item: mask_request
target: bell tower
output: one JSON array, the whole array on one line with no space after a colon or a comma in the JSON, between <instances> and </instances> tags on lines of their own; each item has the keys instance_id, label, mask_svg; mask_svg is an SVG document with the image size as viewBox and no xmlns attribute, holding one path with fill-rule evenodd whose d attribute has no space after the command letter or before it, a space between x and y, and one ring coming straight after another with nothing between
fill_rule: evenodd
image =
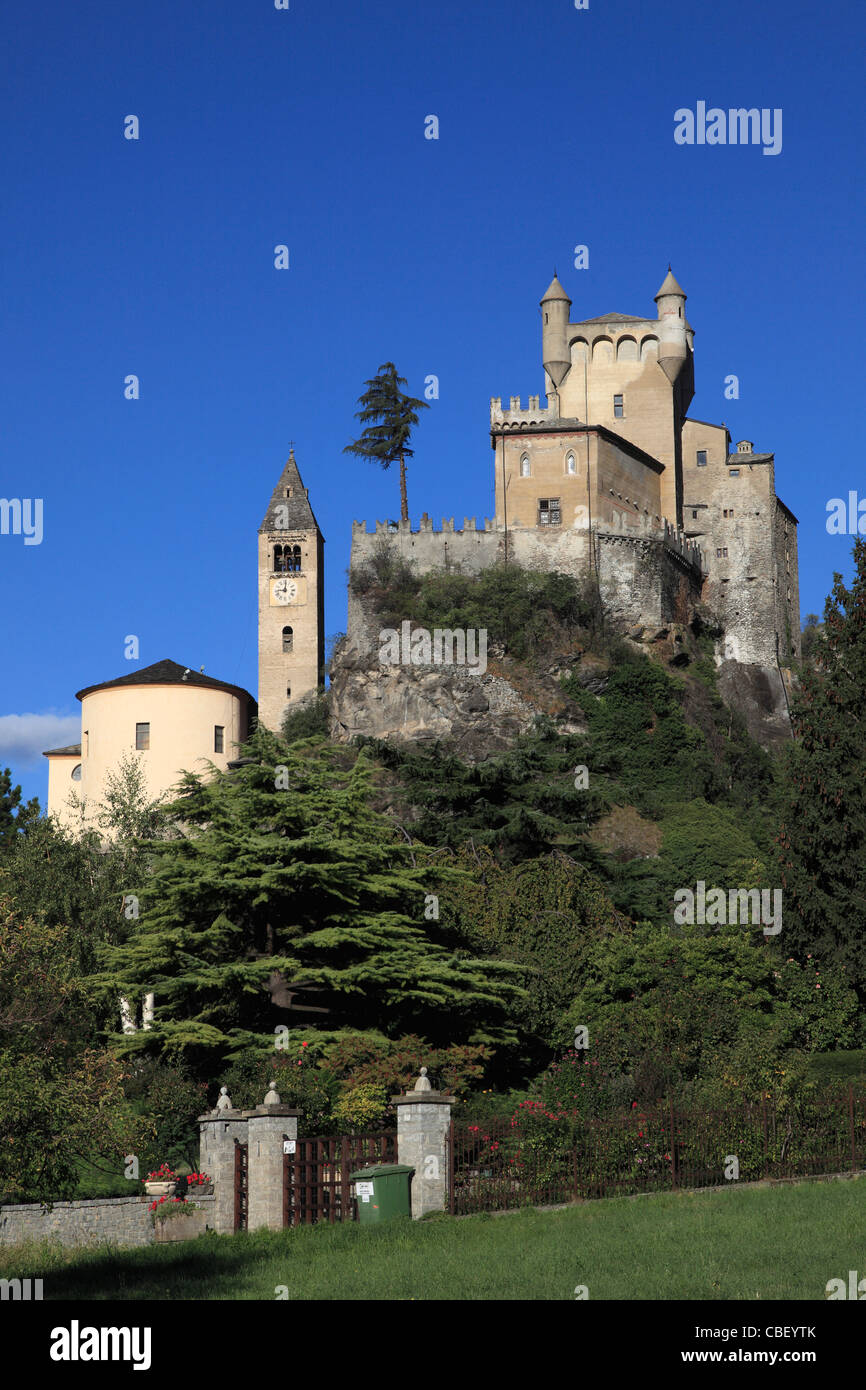
<instances>
[{"instance_id":1,"label":"bell tower","mask_svg":"<svg viewBox=\"0 0 866 1390\"><path fill-rule=\"evenodd\" d=\"M260 722L277 734L287 711L305 696L322 689L324 682L324 635L323 540L298 469L293 445L258 532L259 674L258 698Z\"/></svg>"}]
</instances>

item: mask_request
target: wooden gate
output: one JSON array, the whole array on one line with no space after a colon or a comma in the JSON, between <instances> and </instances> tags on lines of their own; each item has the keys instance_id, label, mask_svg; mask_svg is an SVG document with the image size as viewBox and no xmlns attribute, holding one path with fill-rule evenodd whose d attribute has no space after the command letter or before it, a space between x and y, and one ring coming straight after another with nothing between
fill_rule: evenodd
<instances>
[{"instance_id":1,"label":"wooden gate","mask_svg":"<svg viewBox=\"0 0 866 1390\"><path fill-rule=\"evenodd\" d=\"M397 1163L397 1131L389 1131L341 1138L325 1137L296 1139L295 1152L284 1155L283 1196L283 1225L288 1226L357 1219L357 1203L352 1193L351 1173L374 1163Z\"/></svg>"},{"instance_id":2,"label":"wooden gate","mask_svg":"<svg viewBox=\"0 0 866 1390\"><path fill-rule=\"evenodd\" d=\"M248 1145L235 1139L234 1190L234 1231L247 1230L248 1204Z\"/></svg>"}]
</instances>

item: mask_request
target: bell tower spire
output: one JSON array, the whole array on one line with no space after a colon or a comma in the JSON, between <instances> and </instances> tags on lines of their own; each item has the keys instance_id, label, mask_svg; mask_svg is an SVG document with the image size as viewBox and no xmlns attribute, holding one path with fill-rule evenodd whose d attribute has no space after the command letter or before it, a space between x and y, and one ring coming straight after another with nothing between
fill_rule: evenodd
<instances>
[{"instance_id":1,"label":"bell tower spire","mask_svg":"<svg viewBox=\"0 0 866 1390\"><path fill-rule=\"evenodd\" d=\"M274 732L279 732L286 714L299 700L322 689L324 681L324 639L323 540L295 459L294 444L291 440L289 455L272 495L258 533L259 658L259 721Z\"/></svg>"}]
</instances>

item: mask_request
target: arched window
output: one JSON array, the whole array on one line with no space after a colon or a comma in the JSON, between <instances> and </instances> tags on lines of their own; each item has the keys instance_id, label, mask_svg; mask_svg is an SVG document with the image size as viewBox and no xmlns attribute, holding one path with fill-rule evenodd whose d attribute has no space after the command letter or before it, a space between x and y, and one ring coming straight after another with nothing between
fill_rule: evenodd
<instances>
[{"instance_id":1,"label":"arched window","mask_svg":"<svg viewBox=\"0 0 866 1390\"><path fill-rule=\"evenodd\" d=\"M73 767L71 774L71 779L75 781L80 781L82 773L82 765L79 763Z\"/></svg>"},{"instance_id":2,"label":"arched window","mask_svg":"<svg viewBox=\"0 0 866 1390\"><path fill-rule=\"evenodd\" d=\"M291 549L291 553L289 554L290 547L286 546L285 549L288 562L286 568L292 571L300 571L302 567L301 562L301 549L300 545L294 545Z\"/></svg>"},{"instance_id":3,"label":"arched window","mask_svg":"<svg viewBox=\"0 0 866 1390\"><path fill-rule=\"evenodd\" d=\"M531 476L530 458L525 454L521 459L520 464L520 477L527 477Z\"/></svg>"},{"instance_id":4,"label":"arched window","mask_svg":"<svg viewBox=\"0 0 866 1390\"><path fill-rule=\"evenodd\" d=\"M566 457L566 468L565 470L567 474L574 474L576 470L575 458L573 453L569 452Z\"/></svg>"},{"instance_id":5,"label":"arched window","mask_svg":"<svg viewBox=\"0 0 866 1390\"><path fill-rule=\"evenodd\" d=\"M275 572L284 572L288 567L288 548L281 545L276 545L274 549L274 565L273 567Z\"/></svg>"},{"instance_id":6,"label":"arched window","mask_svg":"<svg viewBox=\"0 0 866 1390\"><path fill-rule=\"evenodd\" d=\"M293 630L291 626L285 626L282 630L282 649L283 653L291 653L293 649Z\"/></svg>"}]
</instances>

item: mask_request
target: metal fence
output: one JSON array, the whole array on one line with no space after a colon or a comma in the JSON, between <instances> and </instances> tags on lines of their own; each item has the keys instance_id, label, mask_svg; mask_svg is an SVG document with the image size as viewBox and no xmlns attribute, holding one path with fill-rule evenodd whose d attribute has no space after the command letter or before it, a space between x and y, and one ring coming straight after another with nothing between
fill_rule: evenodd
<instances>
[{"instance_id":1,"label":"metal fence","mask_svg":"<svg viewBox=\"0 0 866 1390\"><path fill-rule=\"evenodd\" d=\"M781 1110L766 1096L718 1111L681 1110L674 1106L633 1108L625 1113L571 1123L534 1116L452 1127L450 1139L450 1211L455 1214L559 1203L591 1198L727 1184L736 1180L815 1176L866 1167L866 1093L848 1091Z\"/></svg>"},{"instance_id":2,"label":"metal fence","mask_svg":"<svg viewBox=\"0 0 866 1390\"><path fill-rule=\"evenodd\" d=\"M283 1224L289 1226L357 1219L357 1203L352 1191L350 1176L352 1172L375 1163L397 1163L397 1134L395 1130L340 1138L326 1137L297 1139L294 1153L284 1155L283 1186Z\"/></svg>"},{"instance_id":3,"label":"metal fence","mask_svg":"<svg viewBox=\"0 0 866 1390\"><path fill-rule=\"evenodd\" d=\"M248 1219L248 1144L235 1139L234 1162L234 1231L247 1229Z\"/></svg>"}]
</instances>

